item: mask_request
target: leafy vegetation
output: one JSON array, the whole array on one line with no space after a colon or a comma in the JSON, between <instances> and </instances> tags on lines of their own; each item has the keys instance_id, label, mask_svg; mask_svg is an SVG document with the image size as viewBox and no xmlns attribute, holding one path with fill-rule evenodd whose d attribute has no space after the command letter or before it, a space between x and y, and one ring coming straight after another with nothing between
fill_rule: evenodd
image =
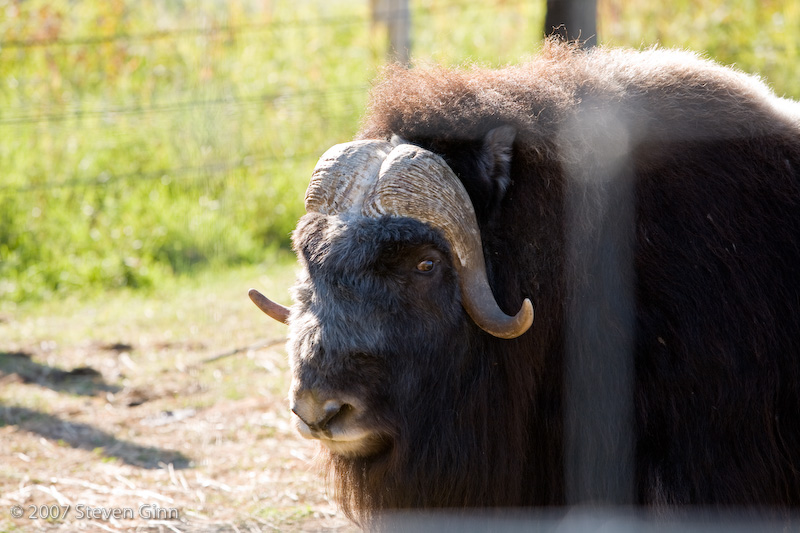
<instances>
[{"instance_id":1,"label":"leafy vegetation","mask_svg":"<svg viewBox=\"0 0 800 533\"><path fill-rule=\"evenodd\" d=\"M154 288L173 277L212 267L257 263L287 245L289 234L302 210L302 196L316 158L330 145L351 138L358 126L370 83L384 61L385 29L370 25L367 1L259 0L180 2L113 0L0 0L0 162L0 306L67 293L83 293L119 287ZM747 71L761 73L780 94L800 96L795 72L800 39L790 28L800 27L800 6L774 1L743 1L724 6L710 0L680 0L672 2L600 0L600 40L610 45L645 46L656 43L693 48ZM413 0L413 56L418 62L503 64L518 62L534 52L540 41L545 1L499 0L478 3Z\"/></svg>"},{"instance_id":2,"label":"leafy vegetation","mask_svg":"<svg viewBox=\"0 0 800 533\"><path fill-rule=\"evenodd\" d=\"M793 29L800 25L800 3L775 0L738 0L730 2L719 2L715 0L679 0L672 2L643 1L599 0L599 35L606 45L639 47L657 44L667 47L677 47L696 50L726 65L732 65L744 71L762 76L774 89L777 95L800 98L800 77L797 66L800 59L800 38Z\"/></svg>"}]
</instances>

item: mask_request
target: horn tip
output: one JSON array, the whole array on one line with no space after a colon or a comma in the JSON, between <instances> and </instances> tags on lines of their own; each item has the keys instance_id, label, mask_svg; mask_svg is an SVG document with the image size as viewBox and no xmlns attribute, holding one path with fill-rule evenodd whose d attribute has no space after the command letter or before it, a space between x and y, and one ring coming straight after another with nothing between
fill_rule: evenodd
<instances>
[{"instance_id":1,"label":"horn tip","mask_svg":"<svg viewBox=\"0 0 800 533\"><path fill-rule=\"evenodd\" d=\"M290 312L289 309L272 301L255 288L251 288L248 292L248 295L252 302L263 312L272 318L287 325Z\"/></svg>"},{"instance_id":2,"label":"horn tip","mask_svg":"<svg viewBox=\"0 0 800 533\"><path fill-rule=\"evenodd\" d=\"M254 288L250 288L248 291L248 295L251 301L258 307L263 310L265 304L268 300L260 291Z\"/></svg>"},{"instance_id":3,"label":"horn tip","mask_svg":"<svg viewBox=\"0 0 800 533\"><path fill-rule=\"evenodd\" d=\"M248 291L248 295L251 301L255 304L260 308L262 308L263 304L267 299L261 292L254 288L250 288Z\"/></svg>"},{"instance_id":4,"label":"horn tip","mask_svg":"<svg viewBox=\"0 0 800 533\"><path fill-rule=\"evenodd\" d=\"M523 332L528 330L532 325L534 318L534 311L531 300L526 297L518 314L521 314L522 321L521 322L524 326Z\"/></svg>"},{"instance_id":5,"label":"horn tip","mask_svg":"<svg viewBox=\"0 0 800 533\"><path fill-rule=\"evenodd\" d=\"M534 317L534 311L531 300L529 298L525 298L520 309L514 318L513 322L517 326L501 336L502 338L511 339L517 338L529 330L533 323Z\"/></svg>"}]
</instances>

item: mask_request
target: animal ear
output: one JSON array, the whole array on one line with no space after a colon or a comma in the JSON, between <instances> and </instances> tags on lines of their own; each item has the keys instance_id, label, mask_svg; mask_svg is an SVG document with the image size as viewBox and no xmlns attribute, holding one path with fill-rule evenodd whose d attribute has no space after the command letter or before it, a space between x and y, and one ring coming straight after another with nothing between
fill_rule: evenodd
<instances>
[{"instance_id":1,"label":"animal ear","mask_svg":"<svg viewBox=\"0 0 800 533\"><path fill-rule=\"evenodd\" d=\"M489 131L484 138L479 160L483 183L491 192L491 206L496 207L503 198L510 183L510 169L513 150L513 145L516 135L516 129L509 125L504 125Z\"/></svg>"},{"instance_id":2,"label":"animal ear","mask_svg":"<svg viewBox=\"0 0 800 533\"><path fill-rule=\"evenodd\" d=\"M400 135L392 135L392 145L409 142L442 156L461 181L467 191L476 213L479 222L484 222L491 218L492 214L500 204L510 184L510 169L516 130L513 126L503 125L490 130L481 138L459 139L435 137L414 137L406 141Z\"/></svg>"}]
</instances>

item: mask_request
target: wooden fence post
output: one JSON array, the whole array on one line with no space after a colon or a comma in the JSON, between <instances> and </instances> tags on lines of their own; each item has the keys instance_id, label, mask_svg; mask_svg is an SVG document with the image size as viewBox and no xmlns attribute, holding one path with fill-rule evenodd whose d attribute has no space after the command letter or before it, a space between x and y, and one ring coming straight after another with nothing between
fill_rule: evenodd
<instances>
[{"instance_id":1,"label":"wooden fence post","mask_svg":"<svg viewBox=\"0 0 800 533\"><path fill-rule=\"evenodd\" d=\"M409 65L410 58L411 41L410 37L411 27L411 17L409 0L370 0L373 27L379 24L385 24L388 30L389 44L388 56L390 60L399 62L404 65Z\"/></svg>"}]
</instances>

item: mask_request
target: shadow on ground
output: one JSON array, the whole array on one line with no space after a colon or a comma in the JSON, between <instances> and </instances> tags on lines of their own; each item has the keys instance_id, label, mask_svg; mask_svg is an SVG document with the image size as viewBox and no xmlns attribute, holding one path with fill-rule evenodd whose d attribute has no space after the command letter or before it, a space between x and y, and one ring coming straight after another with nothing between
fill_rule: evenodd
<instances>
[{"instance_id":1,"label":"shadow on ground","mask_svg":"<svg viewBox=\"0 0 800 533\"><path fill-rule=\"evenodd\" d=\"M31 355L25 352L6 352L0 351L0 374L10 375L17 375L22 382L34 384L48 388L58 392L64 392L77 395L90 396L105 392L115 393L119 391L120 387L106 383L98 371L88 366L78 367L68 371L33 361Z\"/></svg>"},{"instance_id":2,"label":"shadow on ground","mask_svg":"<svg viewBox=\"0 0 800 533\"><path fill-rule=\"evenodd\" d=\"M145 469L156 469L172 463L174 469L184 469L190 466L190 459L181 453L176 451L141 445L120 439L89 424L67 421L53 415L24 407L0 405L0 426L15 426L20 430L34 433L53 441L66 444L74 448L90 451L104 457L117 459L125 463ZM13 377L24 383L39 385L60 392L84 396L93 396L104 393L116 393L120 391L120 387L105 382L99 372L90 367L79 367L68 371L35 362L26 352L0 352L0 381Z\"/></svg>"},{"instance_id":3,"label":"shadow on ground","mask_svg":"<svg viewBox=\"0 0 800 533\"><path fill-rule=\"evenodd\" d=\"M171 463L174 469L184 469L190 467L190 459L180 452L153 447L140 445L119 439L108 433L87 424L67 421L46 413L22 407L6 406L0 405L0 426L14 425L20 430L38 434L50 440L99 454L104 457L114 458L131 465L146 469L157 469Z\"/></svg>"}]
</instances>

